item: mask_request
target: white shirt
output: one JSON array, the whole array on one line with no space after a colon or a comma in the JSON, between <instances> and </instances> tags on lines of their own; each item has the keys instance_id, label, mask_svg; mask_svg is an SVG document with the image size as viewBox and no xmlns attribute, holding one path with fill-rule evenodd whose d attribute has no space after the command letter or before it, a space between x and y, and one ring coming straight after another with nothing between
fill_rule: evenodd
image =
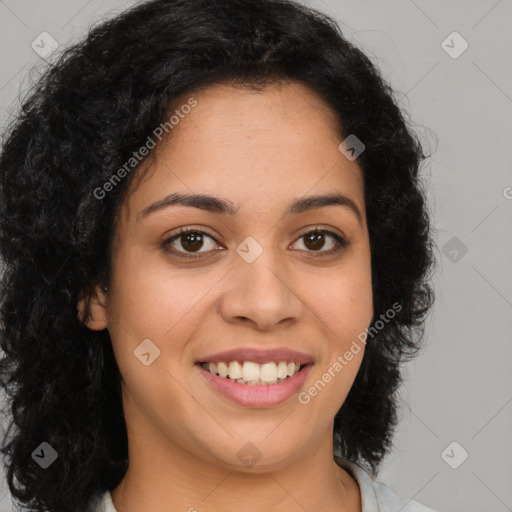
<instances>
[{"instance_id":1,"label":"white shirt","mask_svg":"<svg viewBox=\"0 0 512 512\"><path fill-rule=\"evenodd\" d=\"M350 473L358 483L361 492L362 512L437 512L409 498L398 495L384 484L373 480L369 474L359 466L346 460L335 457L337 464ZM110 492L108 490L102 494L98 494L91 502L88 512L117 512L113 504Z\"/></svg>"},{"instance_id":2,"label":"white shirt","mask_svg":"<svg viewBox=\"0 0 512 512\"><path fill-rule=\"evenodd\" d=\"M423 505L418 502L407 497L398 495L383 483L374 481L368 473L359 466L349 461L335 457L337 464L345 469L354 477L358 484L361 492L362 512L436 512L436 511Z\"/></svg>"}]
</instances>

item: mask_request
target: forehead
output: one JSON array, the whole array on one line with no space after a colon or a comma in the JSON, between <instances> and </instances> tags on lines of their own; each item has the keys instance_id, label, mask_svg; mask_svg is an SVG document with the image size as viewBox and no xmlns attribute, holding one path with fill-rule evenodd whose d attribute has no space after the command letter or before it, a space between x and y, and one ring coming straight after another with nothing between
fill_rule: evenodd
<instances>
[{"instance_id":1,"label":"forehead","mask_svg":"<svg viewBox=\"0 0 512 512\"><path fill-rule=\"evenodd\" d=\"M142 178L130 192L126 211L136 216L149 203L170 192L195 193L210 193L227 197L236 203L260 210L268 209L271 204L285 204L287 196L296 197L310 193L323 193L335 191L351 194L364 212L364 187L361 170L355 161L348 161L338 149L341 139L337 115L311 88L299 83L290 82L270 85L259 91L224 85L216 85L182 98L174 104L172 113L182 114L175 118L178 122L142 168ZM191 97L195 102L194 108L180 111L180 105L190 104Z\"/></svg>"}]
</instances>

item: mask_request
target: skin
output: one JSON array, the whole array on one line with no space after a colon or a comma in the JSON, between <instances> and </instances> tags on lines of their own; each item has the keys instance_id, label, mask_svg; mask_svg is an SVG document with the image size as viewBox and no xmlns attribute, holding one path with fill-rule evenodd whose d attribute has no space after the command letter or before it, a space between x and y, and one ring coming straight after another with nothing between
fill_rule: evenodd
<instances>
[{"instance_id":1,"label":"skin","mask_svg":"<svg viewBox=\"0 0 512 512\"><path fill-rule=\"evenodd\" d=\"M342 139L335 129L335 114L310 88L295 82L283 82L258 92L218 84L192 95L198 102L147 161L149 172L140 183L133 182L117 219L111 281L105 294L99 286L91 302L90 329L108 329L122 376L122 396L128 434L130 464L125 479L111 492L117 512L178 510L222 512L298 511L361 511L360 489L351 475L333 463L333 421L355 378L365 350L361 350L307 405L299 402L296 395L279 406L252 409L235 404L213 390L193 365L199 356L243 346L262 348L286 347L309 353L315 361L301 392L318 380L370 324L373 315L370 250L362 173L356 161L350 161L337 149ZM209 194L231 200L239 209L234 216L174 205L142 217L143 208L172 192ZM336 191L350 197L361 211L362 223L346 205L323 207L282 218L287 205L296 198ZM185 260L161 245L185 225L205 232L200 258ZM318 249L302 235L317 227L335 232L351 243L332 256L313 256L337 246L329 235ZM263 247L263 253L249 265L234 250L249 235ZM162 352L149 366L144 366L132 352L145 339L150 339ZM258 463L251 468L241 463L236 454L249 441L262 453ZM181 237L171 245L180 254L195 254ZM79 301L79 314L84 312L84 302Z\"/></svg>"}]
</instances>

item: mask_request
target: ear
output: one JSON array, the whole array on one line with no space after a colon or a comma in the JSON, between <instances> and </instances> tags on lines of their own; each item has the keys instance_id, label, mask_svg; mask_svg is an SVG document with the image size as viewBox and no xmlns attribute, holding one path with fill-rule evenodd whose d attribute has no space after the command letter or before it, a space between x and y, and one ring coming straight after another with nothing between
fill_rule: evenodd
<instances>
[{"instance_id":1,"label":"ear","mask_svg":"<svg viewBox=\"0 0 512 512\"><path fill-rule=\"evenodd\" d=\"M106 310L107 306L107 298L106 293L101 285L96 285L88 298L83 296L77 301L77 315L80 321L86 325L90 330L104 330L107 326ZM87 314L89 318L85 318Z\"/></svg>"}]
</instances>

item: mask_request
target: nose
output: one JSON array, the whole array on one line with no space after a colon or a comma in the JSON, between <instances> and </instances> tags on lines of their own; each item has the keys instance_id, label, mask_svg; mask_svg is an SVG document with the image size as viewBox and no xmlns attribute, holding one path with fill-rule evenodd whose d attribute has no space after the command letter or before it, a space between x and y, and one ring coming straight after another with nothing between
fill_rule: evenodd
<instances>
[{"instance_id":1,"label":"nose","mask_svg":"<svg viewBox=\"0 0 512 512\"><path fill-rule=\"evenodd\" d=\"M271 331L286 325L290 326L297 322L305 307L297 294L296 286L290 273L284 270L284 265L277 265L269 250L265 250L254 262L250 263L239 261L235 268L230 273L230 283L228 289L222 296L220 307L220 312L226 322L231 323L246 323L251 324L253 328L263 331Z\"/></svg>"}]
</instances>

